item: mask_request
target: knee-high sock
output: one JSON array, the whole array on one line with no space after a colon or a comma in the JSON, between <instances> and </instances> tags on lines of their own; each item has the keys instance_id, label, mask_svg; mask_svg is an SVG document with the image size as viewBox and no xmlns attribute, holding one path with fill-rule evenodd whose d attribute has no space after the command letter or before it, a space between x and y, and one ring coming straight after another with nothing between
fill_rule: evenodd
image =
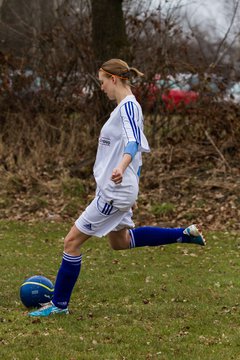
<instances>
[{"instance_id":1,"label":"knee-high sock","mask_svg":"<svg viewBox=\"0 0 240 360\"><path fill-rule=\"evenodd\" d=\"M130 248L138 247L151 246L157 246L175 243L189 242L189 236L184 234L183 235L184 228L167 228L151 227L146 226L140 227L135 229L129 230L131 237Z\"/></svg>"},{"instance_id":2,"label":"knee-high sock","mask_svg":"<svg viewBox=\"0 0 240 360\"><path fill-rule=\"evenodd\" d=\"M80 273L82 256L75 256L69 255L64 252L63 255L62 263L59 269L56 280L54 290L54 295L52 301L54 305L60 308L65 308L67 307L75 284Z\"/></svg>"}]
</instances>

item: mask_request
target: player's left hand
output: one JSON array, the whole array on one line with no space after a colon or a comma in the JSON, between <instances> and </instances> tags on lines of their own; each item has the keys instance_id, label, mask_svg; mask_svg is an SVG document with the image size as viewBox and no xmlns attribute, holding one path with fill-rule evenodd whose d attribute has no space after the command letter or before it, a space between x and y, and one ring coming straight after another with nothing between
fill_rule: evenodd
<instances>
[{"instance_id":1,"label":"player's left hand","mask_svg":"<svg viewBox=\"0 0 240 360\"><path fill-rule=\"evenodd\" d=\"M122 182L123 178L123 171L119 168L115 168L112 173L111 180L116 184L120 184Z\"/></svg>"},{"instance_id":2,"label":"player's left hand","mask_svg":"<svg viewBox=\"0 0 240 360\"><path fill-rule=\"evenodd\" d=\"M138 205L136 200L132 207L132 209L133 211L137 209L138 209Z\"/></svg>"}]
</instances>

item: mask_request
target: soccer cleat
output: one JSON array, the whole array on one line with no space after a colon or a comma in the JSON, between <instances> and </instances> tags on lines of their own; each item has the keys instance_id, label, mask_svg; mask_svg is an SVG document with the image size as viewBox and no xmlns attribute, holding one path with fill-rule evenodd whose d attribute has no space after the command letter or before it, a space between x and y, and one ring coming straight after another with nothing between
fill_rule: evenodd
<instances>
[{"instance_id":1,"label":"soccer cleat","mask_svg":"<svg viewBox=\"0 0 240 360\"><path fill-rule=\"evenodd\" d=\"M68 308L63 309L56 307L52 302L48 302L50 303L43 304L41 308L40 309L29 313L28 315L34 317L46 317L53 314L53 315L58 314L69 314Z\"/></svg>"},{"instance_id":2,"label":"soccer cleat","mask_svg":"<svg viewBox=\"0 0 240 360\"><path fill-rule=\"evenodd\" d=\"M199 230L197 226L197 225L192 224L194 225L191 225L184 230L183 233L184 234L189 236L189 243L197 244L203 246L207 245L206 244L206 242L202 234Z\"/></svg>"}]
</instances>

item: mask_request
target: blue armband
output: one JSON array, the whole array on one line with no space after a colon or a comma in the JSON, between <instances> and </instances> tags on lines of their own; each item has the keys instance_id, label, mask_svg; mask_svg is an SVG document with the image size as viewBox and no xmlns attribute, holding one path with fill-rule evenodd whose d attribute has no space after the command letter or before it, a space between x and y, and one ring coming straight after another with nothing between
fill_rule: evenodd
<instances>
[{"instance_id":1,"label":"blue armband","mask_svg":"<svg viewBox=\"0 0 240 360\"><path fill-rule=\"evenodd\" d=\"M138 150L138 143L134 141L129 141L124 150L124 154L128 154L131 155L132 159L132 161L135 156Z\"/></svg>"}]
</instances>

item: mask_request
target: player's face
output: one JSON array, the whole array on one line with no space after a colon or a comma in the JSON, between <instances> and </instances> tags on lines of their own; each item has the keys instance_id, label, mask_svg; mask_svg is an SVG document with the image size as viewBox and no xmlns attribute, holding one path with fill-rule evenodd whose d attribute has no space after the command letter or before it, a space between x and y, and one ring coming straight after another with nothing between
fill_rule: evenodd
<instances>
[{"instance_id":1,"label":"player's face","mask_svg":"<svg viewBox=\"0 0 240 360\"><path fill-rule=\"evenodd\" d=\"M102 73L102 71L100 71L99 74L99 79L101 87L101 90L107 95L110 100L114 100L116 99L115 94L115 84L114 77L109 77Z\"/></svg>"}]
</instances>

